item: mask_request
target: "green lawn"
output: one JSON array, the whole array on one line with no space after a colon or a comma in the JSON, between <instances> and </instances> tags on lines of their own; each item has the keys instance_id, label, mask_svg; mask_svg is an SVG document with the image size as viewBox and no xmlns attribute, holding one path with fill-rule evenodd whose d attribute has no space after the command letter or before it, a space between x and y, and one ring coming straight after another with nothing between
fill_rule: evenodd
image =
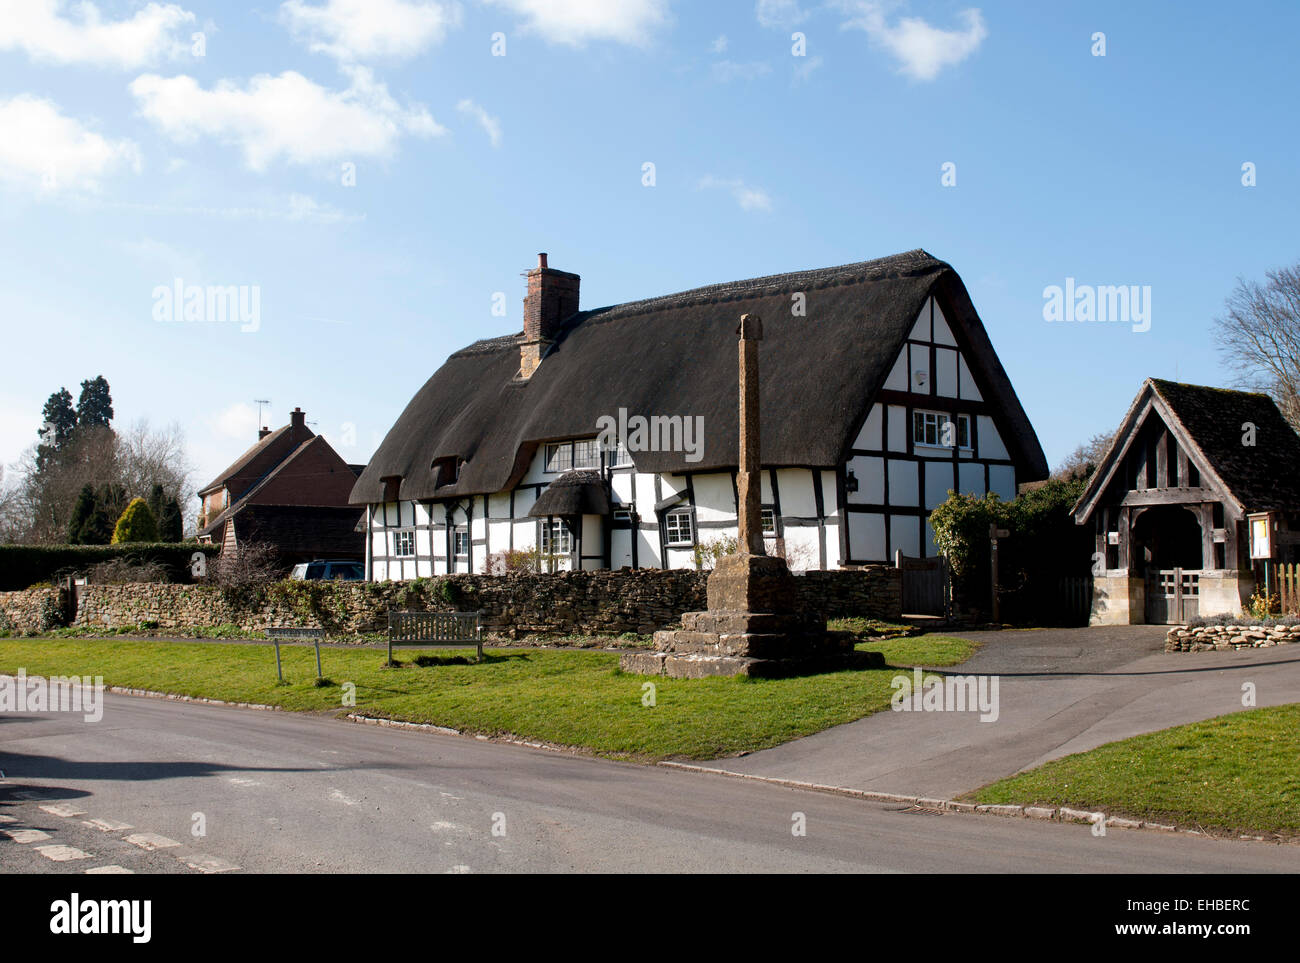
<instances>
[{"instance_id":1,"label":"green lawn","mask_svg":"<svg viewBox=\"0 0 1300 963\"><path fill-rule=\"evenodd\" d=\"M983 803L1043 804L1097 810L1184 827L1300 836L1300 703L1240 712L1104 745L1088 752L1072 755L978 790L969 797Z\"/></svg>"},{"instance_id":2,"label":"green lawn","mask_svg":"<svg viewBox=\"0 0 1300 963\"><path fill-rule=\"evenodd\" d=\"M0 639L0 672L15 673L21 666L30 675L99 675L107 684L233 701L272 704L292 710L346 712L439 725L491 735L508 735L585 748L602 755L650 761L669 757L707 759L766 748L886 709L892 693L889 682L900 668L953 665L967 659L977 646L966 640L934 635L863 643L860 648L884 653L891 667L777 680L651 678L621 673L616 654L567 650L489 649L482 665L465 660L464 650L399 650L400 668L383 669L384 652L374 649L322 648L323 672L334 684L316 688L313 648L281 645L286 685L277 684L271 645L67 639ZM356 684L356 708L342 708L343 683ZM645 682L654 682L656 706L642 705Z\"/></svg>"}]
</instances>

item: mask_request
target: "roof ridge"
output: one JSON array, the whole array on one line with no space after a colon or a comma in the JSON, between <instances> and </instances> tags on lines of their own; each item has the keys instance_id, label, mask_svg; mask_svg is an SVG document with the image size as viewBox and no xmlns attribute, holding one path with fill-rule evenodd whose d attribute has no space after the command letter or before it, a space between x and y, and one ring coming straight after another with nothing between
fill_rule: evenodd
<instances>
[{"instance_id":1,"label":"roof ridge","mask_svg":"<svg viewBox=\"0 0 1300 963\"><path fill-rule=\"evenodd\" d=\"M670 307L684 308L711 301L741 300L758 296L768 296L802 288L813 289L844 283L861 283L915 275L948 265L920 247L882 257L851 263L717 283L666 294L576 312L564 321L566 331L582 323L595 320L604 321L633 316ZM453 353L448 357L462 357L516 347L523 332L481 339ZM898 267L895 271L880 270L889 267Z\"/></svg>"},{"instance_id":2,"label":"roof ridge","mask_svg":"<svg viewBox=\"0 0 1300 963\"><path fill-rule=\"evenodd\" d=\"M922 273L926 269L947 265L920 247L911 250L864 261L711 284L673 293L583 311L574 316L585 321L599 315L602 319L629 316L670 306L686 307L713 300L738 300L749 297L776 294L802 287L822 287L845 282L856 283L885 280ZM898 271L878 273L870 270L899 265Z\"/></svg>"}]
</instances>

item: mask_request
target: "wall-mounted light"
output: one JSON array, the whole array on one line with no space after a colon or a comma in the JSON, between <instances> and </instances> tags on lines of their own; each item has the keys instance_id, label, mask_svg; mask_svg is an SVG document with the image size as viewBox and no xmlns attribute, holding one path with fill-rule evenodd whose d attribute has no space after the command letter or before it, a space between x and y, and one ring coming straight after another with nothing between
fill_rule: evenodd
<instances>
[{"instance_id":1,"label":"wall-mounted light","mask_svg":"<svg viewBox=\"0 0 1300 963\"><path fill-rule=\"evenodd\" d=\"M853 470L847 469L845 479L845 490L849 493L856 493L859 489L859 483Z\"/></svg>"}]
</instances>

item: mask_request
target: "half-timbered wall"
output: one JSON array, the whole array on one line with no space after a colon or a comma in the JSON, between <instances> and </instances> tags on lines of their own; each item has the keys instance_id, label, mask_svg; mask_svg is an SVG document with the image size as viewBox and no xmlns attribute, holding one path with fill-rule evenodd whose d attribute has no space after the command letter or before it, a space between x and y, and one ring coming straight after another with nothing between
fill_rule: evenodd
<instances>
[{"instance_id":1,"label":"half-timbered wall","mask_svg":"<svg viewBox=\"0 0 1300 963\"><path fill-rule=\"evenodd\" d=\"M846 463L845 515L843 557L850 562L887 561L898 551L910 556L931 556L937 553L928 514L947 498L949 490L980 496L992 490L1008 501L1016 495L1016 471L999 430L999 413L985 402L979 375L970 367L967 350L948 323L940 306L932 297L923 308L882 389L861 426ZM923 429L919 439L915 420L918 413L932 424L937 416L946 417L951 427L946 437L927 438Z\"/></svg>"}]
</instances>

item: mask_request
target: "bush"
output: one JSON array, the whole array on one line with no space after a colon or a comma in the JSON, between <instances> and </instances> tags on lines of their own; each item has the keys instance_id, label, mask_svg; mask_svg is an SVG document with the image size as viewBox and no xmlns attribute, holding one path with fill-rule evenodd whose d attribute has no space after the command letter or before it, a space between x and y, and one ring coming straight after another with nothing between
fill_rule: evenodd
<instances>
[{"instance_id":1,"label":"bush","mask_svg":"<svg viewBox=\"0 0 1300 963\"><path fill-rule=\"evenodd\" d=\"M128 557L112 559L92 566L88 571L88 579L93 584L159 583L169 581L167 567L158 561L143 561Z\"/></svg>"},{"instance_id":2,"label":"bush","mask_svg":"<svg viewBox=\"0 0 1300 963\"><path fill-rule=\"evenodd\" d=\"M219 552L219 546L194 542L170 544L82 545L29 546L25 545L0 545L0 591L13 591L32 587L43 582L54 582L66 576L84 576L96 564L120 558L129 560L136 564L156 562L164 567L171 582L192 582L190 560L194 553L202 552L210 559Z\"/></svg>"},{"instance_id":3,"label":"bush","mask_svg":"<svg viewBox=\"0 0 1300 963\"><path fill-rule=\"evenodd\" d=\"M541 570L541 558L539 549L535 547L530 549L510 549L488 554L486 561L486 574L497 575L537 572Z\"/></svg>"},{"instance_id":4,"label":"bush","mask_svg":"<svg viewBox=\"0 0 1300 963\"><path fill-rule=\"evenodd\" d=\"M1061 621L1058 588L1061 579L1089 576L1094 546L1092 529L1076 525L1070 512L1086 482L1081 477L1067 480L1054 479L1005 503L995 492L981 497L953 493L930 514L937 549L947 557L952 572L954 596L962 607L987 612L991 609L991 561L989 525L1010 530L1010 536L999 541L999 578L1004 621L1052 624Z\"/></svg>"},{"instance_id":5,"label":"bush","mask_svg":"<svg viewBox=\"0 0 1300 963\"><path fill-rule=\"evenodd\" d=\"M137 497L130 502L117 521L112 538L112 544L152 542L157 541L157 527L155 518L145 499Z\"/></svg>"}]
</instances>

